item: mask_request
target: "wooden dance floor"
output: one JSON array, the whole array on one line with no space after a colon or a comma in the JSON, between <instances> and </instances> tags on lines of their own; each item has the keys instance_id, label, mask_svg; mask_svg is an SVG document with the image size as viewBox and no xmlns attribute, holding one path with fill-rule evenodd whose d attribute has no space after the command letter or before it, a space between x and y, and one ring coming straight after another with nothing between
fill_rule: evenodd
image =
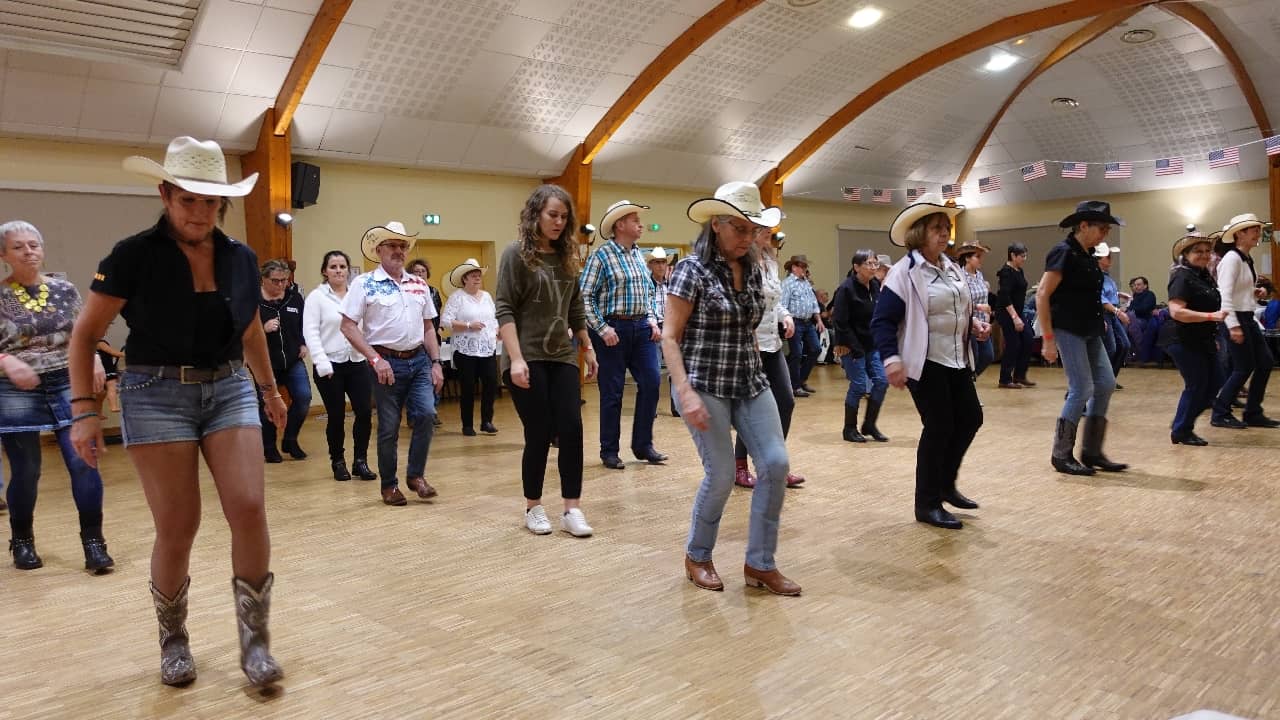
<instances>
[{"instance_id":1,"label":"wooden dance floor","mask_svg":"<svg viewBox=\"0 0 1280 720\"><path fill-rule=\"evenodd\" d=\"M1113 404L1109 454L1135 466L1128 473L1074 479L1052 472L1047 457L1064 386L1061 370L1033 370L1039 388L997 391L994 368L979 381L987 419L961 473L961 490L983 504L957 533L916 524L911 509L917 417L906 392L891 391L881 426L893 442L852 446L839 438L845 382L835 366L815 371L816 396L799 400L789 445L794 469L809 477L805 488L787 493L778 565L805 588L802 598L783 598L743 589L741 573L750 492L736 488L725 514L716 558L726 592L698 591L684 579L681 561L692 497L702 473L687 430L661 406L656 445L674 458L667 466L607 470L597 462L597 397L588 389L584 507L596 537L532 536L521 526L520 428L508 398L499 399L498 436L462 437L455 403L445 404L427 470L441 497L395 509L380 504L376 483L332 481L319 418L309 419L302 440L312 458L268 467L268 502L274 545L273 649L288 673L279 691L266 696L248 689L240 671L230 584L229 538L210 482L205 482L205 522L194 553L189 626L200 679L186 690L159 684L156 622L147 587L152 522L123 449L115 445L105 462L107 540L118 569L106 578L84 575L66 472L48 447L35 533L46 567L29 573L0 567L0 718L775 718L1168 718L1206 707L1248 718L1280 718L1280 521L1280 430L1199 428L1211 447L1170 446L1167 429L1181 384L1174 370L1126 369ZM558 498L553 459L546 497Z\"/></svg>"}]
</instances>

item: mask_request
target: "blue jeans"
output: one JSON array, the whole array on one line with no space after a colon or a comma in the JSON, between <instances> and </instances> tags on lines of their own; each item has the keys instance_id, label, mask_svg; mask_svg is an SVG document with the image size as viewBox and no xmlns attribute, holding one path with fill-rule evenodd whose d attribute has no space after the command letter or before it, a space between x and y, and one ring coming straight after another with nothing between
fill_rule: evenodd
<instances>
[{"instance_id":1,"label":"blue jeans","mask_svg":"<svg viewBox=\"0 0 1280 720\"><path fill-rule=\"evenodd\" d=\"M705 475L694 500L686 553L695 562L711 561L724 508L734 485L735 461L730 429L735 427L753 458L758 480L751 498L746 564L758 570L768 571L776 568L774 556L789 464L780 421L772 393L766 390L750 398L736 399L724 398L697 391L709 413L708 430L702 431L688 426L702 461Z\"/></svg>"},{"instance_id":2,"label":"blue jeans","mask_svg":"<svg viewBox=\"0 0 1280 720\"><path fill-rule=\"evenodd\" d=\"M248 369L241 366L231 375L212 382L183 384L179 379L166 378L125 370L120 376L118 389L122 411L122 434L126 446L179 442L197 442L214 433L231 428L246 427L258 428L261 422L259 404Z\"/></svg>"},{"instance_id":3,"label":"blue jeans","mask_svg":"<svg viewBox=\"0 0 1280 720\"><path fill-rule=\"evenodd\" d=\"M601 457L618 455L620 447L620 426L625 377L628 369L636 383L637 390L630 447L634 453L646 453L653 445L653 426L658 403L659 369L657 344L651 340L651 329L646 319L608 321L616 332L620 342L610 347L592 330L590 336L599 365L597 382L600 395L600 409L599 432Z\"/></svg>"},{"instance_id":4,"label":"blue jeans","mask_svg":"<svg viewBox=\"0 0 1280 720\"><path fill-rule=\"evenodd\" d=\"M296 443L301 429L310 408L312 397L311 383L307 373L306 363L299 359L282 372L275 374L276 384L288 391L290 399L283 436L283 442L286 447ZM276 448L276 427L265 414L265 407L260 396L259 409L264 448Z\"/></svg>"},{"instance_id":5,"label":"blue jeans","mask_svg":"<svg viewBox=\"0 0 1280 720\"><path fill-rule=\"evenodd\" d=\"M1061 418L1076 424L1084 414L1093 417L1105 417L1109 407L1109 402L1115 387L1115 379L1101 336L1083 336L1056 328L1056 345L1067 377L1068 387L1067 398L1061 413Z\"/></svg>"},{"instance_id":6,"label":"blue jeans","mask_svg":"<svg viewBox=\"0 0 1280 720\"><path fill-rule=\"evenodd\" d=\"M1229 331L1224 331L1226 345L1230 360L1230 372L1223 384L1213 405L1213 418L1221 419L1231 415L1231 403L1244 383L1248 380L1249 388L1243 415L1244 421L1265 416L1262 405L1274 361L1265 339L1251 313L1236 313L1244 333L1244 342L1240 344L1230 341Z\"/></svg>"},{"instance_id":7,"label":"blue jeans","mask_svg":"<svg viewBox=\"0 0 1280 720\"><path fill-rule=\"evenodd\" d=\"M975 363L974 372L975 378L981 374L994 360L994 342L990 336L986 340L980 341L974 338L970 341Z\"/></svg>"},{"instance_id":8,"label":"blue jeans","mask_svg":"<svg viewBox=\"0 0 1280 720\"><path fill-rule=\"evenodd\" d=\"M805 383L816 364L820 346L815 322L803 320L795 320L795 333L789 340L789 355L787 361L793 388L799 388Z\"/></svg>"},{"instance_id":9,"label":"blue jeans","mask_svg":"<svg viewBox=\"0 0 1280 720\"><path fill-rule=\"evenodd\" d=\"M869 394L872 402L882 403L888 388L887 377L878 351L866 352L862 357L855 358L850 354L845 355L841 361L849 386L844 405L857 408L863 396Z\"/></svg>"},{"instance_id":10,"label":"blue jeans","mask_svg":"<svg viewBox=\"0 0 1280 720\"><path fill-rule=\"evenodd\" d=\"M424 351L413 358L405 359L385 357L394 374L394 383L390 385L379 383L375 377L373 386L378 418L377 438L378 472L383 488L397 486L398 438L402 413L406 412L412 427L407 463L407 478L424 478L425 467L434 429L435 403L435 392L432 380L432 363Z\"/></svg>"},{"instance_id":11,"label":"blue jeans","mask_svg":"<svg viewBox=\"0 0 1280 720\"><path fill-rule=\"evenodd\" d=\"M762 365L778 410L784 438L788 435L796 400L790 383L788 370L784 356L780 350L773 352L760 352ZM735 459L744 460L748 457L747 447L740 433L735 443Z\"/></svg>"},{"instance_id":12,"label":"blue jeans","mask_svg":"<svg viewBox=\"0 0 1280 720\"><path fill-rule=\"evenodd\" d=\"M1183 439L1193 432L1195 422L1199 415L1209 408L1216 393L1223 383L1223 374L1217 361L1216 353L1207 350L1187 348L1181 344L1171 344L1164 349L1172 357L1184 381L1184 389L1180 397L1171 428L1172 435Z\"/></svg>"},{"instance_id":13,"label":"blue jeans","mask_svg":"<svg viewBox=\"0 0 1280 720\"><path fill-rule=\"evenodd\" d=\"M1106 328L1103 335L1104 346L1112 367L1113 375L1117 376L1129 354L1131 347L1128 332L1116 315L1107 315L1105 319Z\"/></svg>"}]
</instances>

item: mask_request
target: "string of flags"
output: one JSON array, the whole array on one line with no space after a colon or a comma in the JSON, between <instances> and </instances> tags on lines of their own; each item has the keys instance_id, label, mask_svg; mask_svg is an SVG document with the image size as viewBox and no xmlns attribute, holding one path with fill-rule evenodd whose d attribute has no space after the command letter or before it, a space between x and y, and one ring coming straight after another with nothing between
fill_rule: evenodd
<instances>
[{"instance_id":1,"label":"string of flags","mask_svg":"<svg viewBox=\"0 0 1280 720\"><path fill-rule=\"evenodd\" d=\"M1058 166L1059 177L1066 179L1087 179L1091 165L1102 165L1104 179L1128 179L1133 177L1135 165L1152 165L1155 176L1171 176L1183 174L1185 165L1185 157L1169 157L1145 161L1123 161L1100 163L1042 160L1024 165L1018 168L978 179L978 193L985 193L1003 189L1001 175L1010 172L1018 172L1025 183L1048 177L1051 165ZM1210 151L1206 158L1210 170L1239 165L1241 148L1261 142L1267 156L1280 156L1280 134L1257 141ZM870 188L845 186L841 188L842 197L849 202L862 202L865 190L871 191L865 195L874 203L892 203L895 192L903 188ZM960 183L941 185L941 194L944 200L953 200L962 196L963 188ZM924 187L905 187L906 203L913 203L928 190Z\"/></svg>"}]
</instances>

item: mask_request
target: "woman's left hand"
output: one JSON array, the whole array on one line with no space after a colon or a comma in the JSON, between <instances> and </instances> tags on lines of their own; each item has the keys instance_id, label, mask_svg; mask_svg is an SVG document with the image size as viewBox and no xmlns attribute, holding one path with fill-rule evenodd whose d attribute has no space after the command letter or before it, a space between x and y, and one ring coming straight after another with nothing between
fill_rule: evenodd
<instances>
[{"instance_id":1,"label":"woman's left hand","mask_svg":"<svg viewBox=\"0 0 1280 720\"><path fill-rule=\"evenodd\" d=\"M266 397L265 408L269 420L278 428L283 428L286 422L287 410L283 397L278 394Z\"/></svg>"},{"instance_id":2,"label":"woman's left hand","mask_svg":"<svg viewBox=\"0 0 1280 720\"><path fill-rule=\"evenodd\" d=\"M106 373L99 356L95 352L94 359L93 382L93 391L94 395L99 395L105 392L106 382Z\"/></svg>"},{"instance_id":3,"label":"woman's left hand","mask_svg":"<svg viewBox=\"0 0 1280 720\"><path fill-rule=\"evenodd\" d=\"M106 454L106 449L101 424L100 417L90 417L71 424L71 440L73 448L78 456L90 467L97 468L99 454Z\"/></svg>"},{"instance_id":4,"label":"woman's left hand","mask_svg":"<svg viewBox=\"0 0 1280 720\"><path fill-rule=\"evenodd\" d=\"M974 319L973 323L974 337L980 342L984 342L990 337L991 329L990 323L978 319Z\"/></svg>"},{"instance_id":5,"label":"woman's left hand","mask_svg":"<svg viewBox=\"0 0 1280 720\"><path fill-rule=\"evenodd\" d=\"M784 336L786 339L790 339L794 336L795 328L794 319L791 317L787 317L782 320L784 331Z\"/></svg>"},{"instance_id":6,"label":"woman's left hand","mask_svg":"<svg viewBox=\"0 0 1280 720\"><path fill-rule=\"evenodd\" d=\"M904 365L900 362L895 362L885 367L886 374L889 384L896 388L901 389L906 387L906 375Z\"/></svg>"}]
</instances>

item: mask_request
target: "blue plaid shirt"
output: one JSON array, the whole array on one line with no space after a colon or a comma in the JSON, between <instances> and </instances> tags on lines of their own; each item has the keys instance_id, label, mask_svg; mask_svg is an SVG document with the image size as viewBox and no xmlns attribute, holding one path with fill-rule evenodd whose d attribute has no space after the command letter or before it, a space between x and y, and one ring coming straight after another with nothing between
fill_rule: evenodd
<instances>
[{"instance_id":1,"label":"blue plaid shirt","mask_svg":"<svg viewBox=\"0 0 1280 720\"><path fill-rule=\"evenodd\" d=\"M781 303L796 320L811 322L820 311L820 307L813 288L809 281L790 273L782 283Z\"/></svg>"},{"instance_id":2,"label":"blue plaid shirt","mask_svg":"<svg viewBox=\"0 0 1280 720\"><path fill-rule=\"evenodd\" d=\"M606 318L612 316L631 316L646 315L652 322L657 322L653 309L654 284L641 251L634 244L629 251L611 239L592 253L585 265L580 280L581 293L585 304L588 327L599 335L607 325Z\"/></svg>"}]
</instances>

